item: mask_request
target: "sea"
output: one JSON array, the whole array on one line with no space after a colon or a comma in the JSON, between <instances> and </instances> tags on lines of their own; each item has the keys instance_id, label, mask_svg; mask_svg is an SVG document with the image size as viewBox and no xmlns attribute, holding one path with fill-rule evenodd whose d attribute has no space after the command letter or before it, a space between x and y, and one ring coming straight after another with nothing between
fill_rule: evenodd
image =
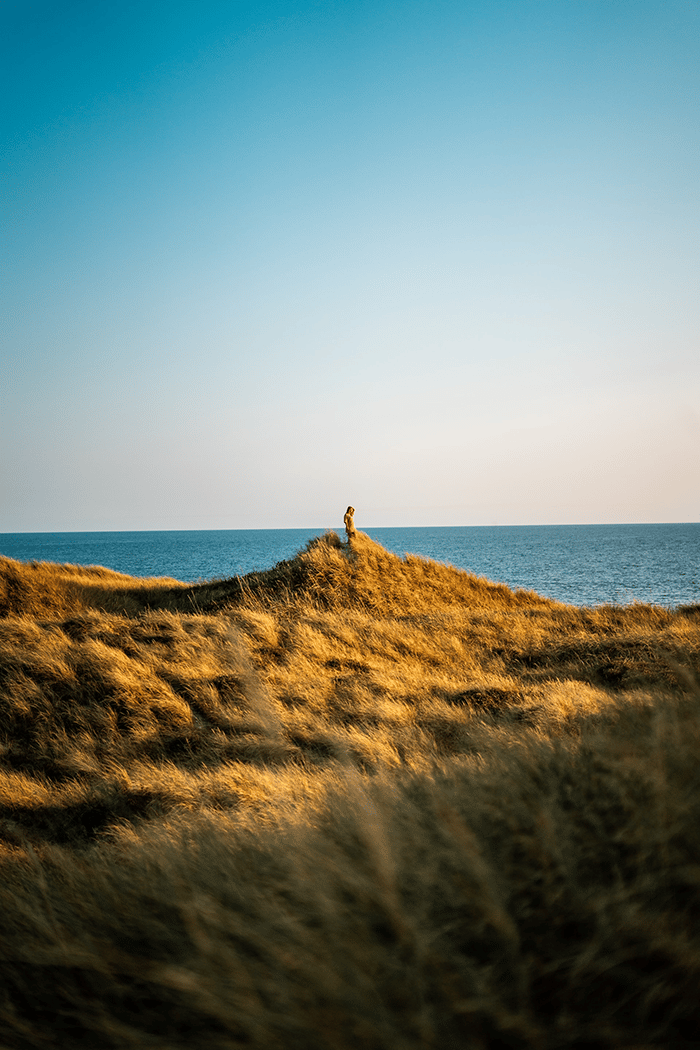
<instances>
[{"instance_id":1,"label":"sea","mask_svg":"<svg viewBox=\"0 0 700 1050\"><path fill-rule=\"evenodd\" d=\"M524 588L566 603L589 606L641 602L670 607L700 603L700 524L632 524L363 528L369 536L400 556L410 553L449 564L514 588ZM166 576L189 582L225 578L271 567L281 560L293 557L312 538L325 533L326 529L241 530L26 533L0 533L0 554L23 561L47 561L88 566L99 565L138 577Z\"/></svg>"}]
</instances>

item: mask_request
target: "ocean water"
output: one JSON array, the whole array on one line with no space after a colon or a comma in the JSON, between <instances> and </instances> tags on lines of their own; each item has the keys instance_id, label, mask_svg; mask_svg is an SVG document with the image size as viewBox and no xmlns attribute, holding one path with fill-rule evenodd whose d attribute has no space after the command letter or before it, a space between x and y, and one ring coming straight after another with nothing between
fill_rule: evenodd
<instances>
[{"instance_id":1,"label":"ocean water","mask_svg":"<svg viewBox=\"0 0 700 1050\"><path fill-rule=\"evenodd\" d=\"M700 523L687 524L373 528L363 530L382 545L400 555L411 553L442 561L512 587L527 589L575 605L623 604L638 600L666 606L700 603ZM136 576L167 576L186 581L223 578L269 567L299 551L312 537L323 534L324 529L241 530L0 534L0 554L24 561L41 560L87 565L100 565Z\"/></svg>"}]
</instances>

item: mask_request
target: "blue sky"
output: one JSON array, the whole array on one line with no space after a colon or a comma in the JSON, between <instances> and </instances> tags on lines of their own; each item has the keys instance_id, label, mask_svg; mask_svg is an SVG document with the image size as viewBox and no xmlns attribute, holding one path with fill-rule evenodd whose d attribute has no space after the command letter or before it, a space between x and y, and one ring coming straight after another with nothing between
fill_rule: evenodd
<instances>
[{"instance_id":1,"label":"blue sky","mask_svg":"<svg viewBox=\"0 0 700 1050\"><path fill-rule=\"evenodd\" d=\"M6 160L3 351L0 363L0 531L339 526L350 501L362 526L700 520L699 186L700 146L700 6L693 0L327 0L323 2L10 0L3 8L3 143Z\"/></svg>"}]
</instances>

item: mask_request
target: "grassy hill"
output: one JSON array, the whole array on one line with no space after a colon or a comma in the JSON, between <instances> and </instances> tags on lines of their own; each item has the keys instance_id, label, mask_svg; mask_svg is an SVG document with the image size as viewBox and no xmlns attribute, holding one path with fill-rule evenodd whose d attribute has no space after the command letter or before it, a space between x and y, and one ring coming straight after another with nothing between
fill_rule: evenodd
<instances>
[{"instance_id":1,"label":"grassy hill","mask_svg":"<svg viewBox=\"0 0 700 1050\"><path fill-rule=\"evenodd\" d=\"M0 562L0 1047L304 1048L576 1048L697 1046L700 1017L700 606L671 611L644 605L579 610L424 559L395 556L360 533L350 548L331 532L267 572L193 585L167 579L142 581L101 568Z\"/></svg>"}]
</instances>

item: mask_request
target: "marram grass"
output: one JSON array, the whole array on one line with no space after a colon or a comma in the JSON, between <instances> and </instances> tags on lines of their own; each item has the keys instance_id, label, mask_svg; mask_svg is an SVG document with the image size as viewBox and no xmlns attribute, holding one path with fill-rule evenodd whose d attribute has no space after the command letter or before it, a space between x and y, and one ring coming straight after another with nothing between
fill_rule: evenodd
<instances>
[{"instance_id":1,"label":"marram grass","mask_svg":"<svg viewBox=\"0 0 700 1050\"><path fill-rule=\"evenodd\" d=\"M646 605L583 610L510 589L425 559L395 557L360 533L349 547L331 533L268 572L196 585L133 578L99 569L0 560L0 1042L2 1048L274 1048L418 1050L424 1048L678 1048L700 1043L700 607L670 611Z\"/></svg>"}]
</instances>

